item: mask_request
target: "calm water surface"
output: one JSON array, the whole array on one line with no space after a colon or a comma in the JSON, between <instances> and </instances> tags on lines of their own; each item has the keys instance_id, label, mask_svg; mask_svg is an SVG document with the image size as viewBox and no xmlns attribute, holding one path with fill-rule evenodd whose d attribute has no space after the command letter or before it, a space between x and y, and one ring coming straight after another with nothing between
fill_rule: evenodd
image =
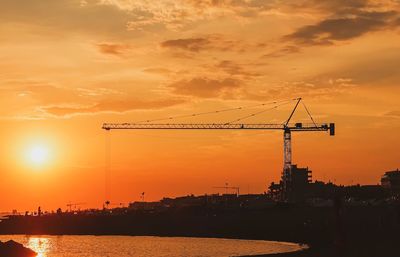
<instances>
[{"instance_id":1,"label":"calm water surface","mask_svg":"<svg viewBox=\"0 0 400 257\"><path fill-rule=\"evenodd\" d=\"M226 239L200 238L162 237L141 237L119 236L30 236L12 235L10 236L0 236L0 241L6 241L11 239L21 243L37 252L39 257L126 257L130 256L141 257L224 257L246 255L250 255L296 251L303 248L297 244L267 241L241 240Z\"/></svg>"}]
</instances>

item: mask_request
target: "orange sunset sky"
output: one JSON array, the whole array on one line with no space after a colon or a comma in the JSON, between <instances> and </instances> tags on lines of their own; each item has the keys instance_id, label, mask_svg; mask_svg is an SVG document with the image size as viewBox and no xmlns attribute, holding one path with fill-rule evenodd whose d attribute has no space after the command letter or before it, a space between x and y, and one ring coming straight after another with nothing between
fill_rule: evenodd
<instances>
[{"instance_id":1,"label":"orange sunset sky","mask_svg":"<svg viewBox=\"0 0 400 257\"><path fill-rule=\"evenodd\" d=\"M317 122L336 122L337 135L331 138L326 132L298 133L293 135L293 161L300 166L309 166L313 171L313 178L343 184L377 184L385 171L400 168L400 71L400 2L395 0L97 0L0 0L0 211L24 210L65 208L68 202L86 202L85 207L100 207L105 200L106 132L101 129L102 122L132 122L264 103L302 97ZM113 204L139 200L141 192L146 192L146 200L157 200L165 196L218 193L214 186L232 185L240 187L242 193L262 193L273 180L278 182L283 164L283 131L128 131L110 131L111 153L109 184L109 198ZM245 121L249 122L282 123L294 106L293 102ZM226 122L261 109L252 109L180 120L176 122ZM308 122L306 113L301 105L293 121Z\"/></svg>"}]
</instances>

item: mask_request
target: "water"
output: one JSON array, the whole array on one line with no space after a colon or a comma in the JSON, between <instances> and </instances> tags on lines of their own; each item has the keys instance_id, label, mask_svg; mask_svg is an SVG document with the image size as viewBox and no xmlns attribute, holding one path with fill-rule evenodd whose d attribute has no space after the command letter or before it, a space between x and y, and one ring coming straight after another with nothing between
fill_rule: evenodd
<instances>
[{"instance_id":1,"label":"water","mask_svg":"<svg viewBox=\"0 0 400 257\"><path fill-rule=\"evenodd\" d=\"M129 257L133 256L138 257L223 257L272 253L290 252L302 249L298 244L267 241L242 240L226 239L200 238L164 237L142 237L120 236L33 236L13 235L11 236L0 236L0 241L6 241L11 239L23 244L38 253L38 257Z\"/></svg>"}]
</instances>

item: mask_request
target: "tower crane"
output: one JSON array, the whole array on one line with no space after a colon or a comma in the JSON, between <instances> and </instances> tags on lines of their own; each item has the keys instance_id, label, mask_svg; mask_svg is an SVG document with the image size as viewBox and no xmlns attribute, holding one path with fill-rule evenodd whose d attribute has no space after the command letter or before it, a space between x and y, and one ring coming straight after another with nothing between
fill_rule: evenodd
<instances>
[{"instance_id":1,"label":"tower crane","mask_svg":"<svg viewBox=\"0 0 400 257\"><path fill-rule=\"evenodd\" d=\"M291 136L292 132L329 132L330 136L335 136L335 123L316 123L310 113L303 101L302 103L307 113L311 119L312 123L291 123L291 120L303 98L295 98L296 103L287 120L283 123L272 124L270 123L236 123L232 122L224 123L147 123L151 121L146 119L145 123L141 122L133 123L104 123L101 128L107 131L116 130L197 130L279 130L283 131L284 147L284 165L281 179L282 183L282 199L287 201L290 196L291 186L290 186L292 174L292 153ZM261 111L242 118L235 120L236 122L246 118L252 117L263 112ZM180 117L185 117L196 116L194 115L189 115ZM241 109L241 107L229 110ZM209 113L201 113L205 115ZM167 119L173 119L171 117Z\"/></svg>"},{"instance_id":2,"label":"tower crane","mask_svg":"<svg viewBox=\"0 0 400 257\"><path fill-rule=\"evenodd\" d=\"M68 203L66 206L68 207L70 212L72 212L73 208L75 211L77 207L80 206L87 204L85 203Z\"/></svg>"},{"instance_id":3,"label":"tower crane","mask_svg":"<svg viewBox=\"0 0 400 257\"><path fill-rule=\"evenodd\" d=\"M224 186L216 186L213 188L220 189L224 189L226 190L226 194L228 194L228 189L230 189L235 191L237 196L239 196L240 192L240 188L238 187L230 186L226 185Z\"/></svg>"}]
</instances>

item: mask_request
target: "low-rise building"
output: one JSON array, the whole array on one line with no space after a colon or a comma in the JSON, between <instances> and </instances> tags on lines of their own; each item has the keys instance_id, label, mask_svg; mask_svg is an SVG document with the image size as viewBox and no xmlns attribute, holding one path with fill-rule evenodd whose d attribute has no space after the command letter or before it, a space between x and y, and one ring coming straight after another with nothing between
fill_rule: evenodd
<instances>
[{"instance_id":1,"label":"low-rise building","mask_svg":"<svg viewBox=\"0 0 400 257\"><path fill-rule=\"evenodd\" d=\"M137 201L129 204L129 209L132 210L150 211L159 210L157 209L163 208L163 204L159 202L141 202Z\"/></svg>"},{"instance_id":2,"label":"low-rise building","mask_svg":"<svg viewBox=\"0 0 400 257\"><path fill-rule=\"evenodd\" d=\"M399 193L400 193L400 172L398 168L397 170L391 171L386 172L382 177L381 180L381 184L383 188L392 192Z\"/></svg>"},{"instance_id":3,"label":"low-rise building","mask_svg":"<svg viewBox=\"0 0 400 257\"><path fill-rule=\"evenodd\" d=\"M285 189L282 180L279 184L273 183L269 186L268 193L271 199L278 200L285 200L291 202L304 202L307 197L309 190L309 186L312 181L312 171L308 168L300 168L296 165L292 165L290 171L289 178L286 185Z\"/></svg>"}]
</instances>

